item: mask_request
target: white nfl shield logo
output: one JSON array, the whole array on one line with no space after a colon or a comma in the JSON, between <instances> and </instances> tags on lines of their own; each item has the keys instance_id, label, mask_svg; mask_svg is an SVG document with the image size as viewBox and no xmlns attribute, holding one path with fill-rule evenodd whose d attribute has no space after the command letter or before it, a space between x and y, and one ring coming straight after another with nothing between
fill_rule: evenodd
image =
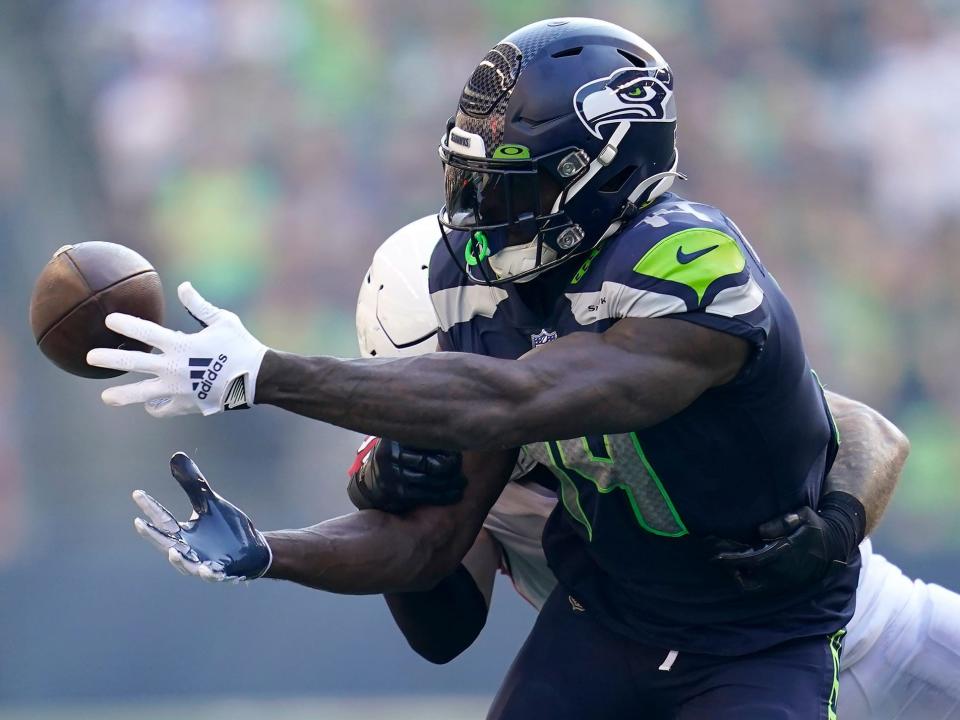
<instances>
[{"instance_id":1,"label":"white nfl shield logo","mask_svg":"<svg viewBox=\"0 0 960 720\"><path fill-rule=\"evenodd\" d=\"M557 339L558 335L557 331L547 331L546 329L542 329L539 333L530 335L531 339L532 347L536 348L538 346L543 345Z\"/></svg>"}]
</instances>

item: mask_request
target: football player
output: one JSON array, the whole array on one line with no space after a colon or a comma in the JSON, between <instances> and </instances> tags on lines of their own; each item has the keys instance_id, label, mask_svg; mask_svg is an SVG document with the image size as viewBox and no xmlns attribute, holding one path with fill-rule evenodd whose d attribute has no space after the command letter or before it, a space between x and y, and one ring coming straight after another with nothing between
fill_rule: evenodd
<instances>
[{"instance_id":1,"label":"football player","mask_svg":"<svg viewBox=\"0 0 960 720\"><path fill-rule=\"evenodd\" d=\"M938 585L909 580L893 563L874 553L869 538L861 544L862 568L858 584L856 612L848 627L840 675L839 716L847 720L916 719L960 720L960 596ZM464 569L431 592L386 596L394 617L413 648L429 661L447 662L468 647L485 624L496 567L510 577L518 593L539 610L557 582L546 562L540 540L548 516L556 504L556 481L541 467L520 463L504 492L491 509L484 527L462 564ZM436 225L429 216L412 223L389 238L379 250L362 286L357 311L357 332L362 353L369 358L430 352L437 329L428 304L426 281L421 271L438 239ZM886 474L889 488L894 486L910 447L904 435L872 409L833 393L826 393L843 438L831 475ZM378 485L381 490L375 499L362 491L366 477L377 474L379 463L370 462L351 469L351 497L358 507L408 507L402 488ZM455 473L448 485L434 479L433 487L444 488L431 502L448 503L448 488L458 486ZM752 557L760 563L772 561L770 546ZM394 338L423 338L416 344L395 345ZM372 444L364 444L357 458L366 457ZM731 565L744 572L745 557ZM421 491L418 502L430 495Z\"/></svg>"},{"instance_id":2,"label":"football player","mask_svg":"<svg viewBox=\"0 0 960 720\"><path fill-rule=\"evenodd\" d=\"M446 203L438 216L444 238L429 266L431 298L439 320L439 353L413 358L352 360L299 356L270 350L251 335L235 315L212 306L185 283L179 297L205 328L187 335L124 314L107 316L108 327L160 349L158 354L96 348L87 357L92 365L153 374L156 378L103 391L108 405L142 404L157 417L268 404L337 425L421 447L463 450L464 499L448 507L422 507L401 515L364 511L328 523L315 543L313 572L304 574L304 544L317 530L274 535L270 543L276 576L352 593L431 588L456 569L516 466L519 448L554 472L564 512L553 512L542 536L547 559L559 582L502 687L492 717L619 718L641 709L650 718L833 717L843 628L851 618L859 565L858 545L881 516L888 496L875 476L857 488L828 475L839 441L821 388L806 359L796 319L785 296L734 223L717 209L668 192L677 172L673 73L658 51L634 33L601 21L568 18L544 21L519 29L489 51L471 75L441 141ZM760 591L713 560L715 535L735 540L726 555L749 555L760 523L785 514L802 532L814 526L819 559Z\"/></svg>"},{"instance_id":3,"label":"football player","mask_svg":"<svg viewBox=\"0 0 960 720\"><path fill-rule=\"evenodd\" d=\"M960 597L942 587L908 579L895 565L873 552L869 538L861 544L862 568L857 591L857 608L846 637L840 676L839 715L847 720L924 719L960 720ZM539 611L557 583L540 545L544 525L557 504L555 476L543 467L521 462L484 522L484 526L456 571L427 592L387 594L388 605L412 648L431 662L447 663L470 646L485 625L497 568L510 577L517 592ZM401 228L380 247L363 281L357 307L357 335L364 357L410 356L435 351L437 330L424 269L439 235L434 215ZM193 522L180 525L151 498L138 490L134 496L142 510L170 535L139 519L135 526L144 537L163 551L177 569L218 582L239 580L238 571L255 578L268 573L270 532L261 538L241 511L224 511L228 502L210 493L213 502ZM458 466L449 453L405 451L406 463L396 468L395 444L365 440L350 471L349 495L357 507L402 512L422 503L444 505L457 501L463 486ZM844 440L830 474L886 474L892 487L908 453L907 439L884 418L867 407L833 393L827 393ZM175 475L191 489L195 472L182 456L173 463ZM194 530L209 525L212 531L201 539ZM220 521L230 515L238 522Z\"/></svg>"}]
</instances>

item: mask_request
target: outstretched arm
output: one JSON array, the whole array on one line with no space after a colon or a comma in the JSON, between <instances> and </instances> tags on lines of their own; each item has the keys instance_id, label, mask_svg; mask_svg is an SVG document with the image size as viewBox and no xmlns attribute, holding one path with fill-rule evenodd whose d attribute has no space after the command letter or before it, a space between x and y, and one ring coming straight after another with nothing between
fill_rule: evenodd
<instances>
[{"instance_id":1,"label":"outstretched arm","mask_svg":"<svg viewBox=\"0 0 960 720\"><path fill-rule=\"evenodd\" d=\"M680 320L627 318L601 334L573 333L513 361L460 353L439 353L413 358L344 361L328 357L307 357L268 351L259 372L255 400L312 418L420 446L462 449L513 447L529 442L590 434L626 432L654 425L683 409L709 388L733 380L747 358L748 346L744 340Z\"/></svg>"},{"instance_id":2,"label":"outstretched arm","mask_svg":"<svg viewBox=\"0 0 960 720\"><path fill-rule=\"evenodd\" d=\"M423 507L400 516L374 510L364 510L304 529L259 533L247 515L215 492L188 456L178 452L171 461L171 472L190 498L195 515L181 523L158 502L139 489L133 497L145 517L134 522L139 533L164 553L179 571L211 581L235 581L265 577L289 580L317 589L347 594L367 594L431 589L453 572L473 543L489 510L507 481L516 460L516 450L497 453L463 455L463 472L470 481L459 504L443 507Z\"/></svg>"},{"instance_id":3,"label":"outstretched arm","mask_svg":"<svg viewBox=\"0 0 960 720\"><path fill-rule=\"evenodd\" d=\"M455 569L474 541L490 508L507 482L516 460L516 450L495 453L464 453L463 472L468 481L461 503L446 507L422 507L402 515L393 515L375 510L363 510L300 530L289 530L264 533L273 555L273 561L265 577L287 580L317 589L346 594L367 594L424 590L432 588Z\"/></svg>"},{"instance_id":4,"label":"outstretched arm","mask_svg":"<svg viewBox=\"0 0 960 720\"><path fill-rule=\"evenodd\" d=\"M186 283L177 290L186 309L205 326L197 333L180 333L132 316L113 312L104 322L113 330L159 349L159 354L100 347L89 352L86 361L95 366L152 374L155 378L105 389L101 397L110 406L143 403L148 413L160 417L200 412L205 415L262 402L339 426L421 447L456 449L509 448L530 442L595 434L625 433L653 425L681 411L707 389L733 380L745 362L750 348L745 340L678 319L624 318L602 334L575 333L544 346L516 361L458 353L439 353L413 358L358 360L300 356L268 350L245 329L236 314L214 307Z\"/></svg>"},{"instance_id":5,"label":"outstretched arm","mask_svg":"<svg viewBox=\"0 0 960 720\"><path fill-rule=\"evenodd\" d=\"M826 396L840 433L841 443L834 465L825 482L822 495L838 491L847 493L857 498L863 505L866 515L866 534L871 533L879 522L891 498L910 450L910 441L896 426L882 415L868 406L828 390Z\"/></svg>"}]
</instances>

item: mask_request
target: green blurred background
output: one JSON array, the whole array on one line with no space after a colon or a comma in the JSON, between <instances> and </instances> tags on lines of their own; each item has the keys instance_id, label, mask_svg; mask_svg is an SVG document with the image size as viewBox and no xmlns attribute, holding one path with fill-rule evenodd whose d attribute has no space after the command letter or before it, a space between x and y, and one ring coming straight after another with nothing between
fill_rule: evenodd
<instances>
[{"instance_id":1,"label":"green blurred background","mask_svg":"<svg viewBox=\"0 0 960 720\"><path fill-rule=\"evenodd\" d=\"M958 382L960 285L960 6L948 0L775 1L751 0L397 2L292 0L0 0L0 713L5 717L378 717L479 717L534 614L501 582L486 631L475 647L448 667L432 667L409 651L378 598L342 598L266 581L242 588L204 586L177 576L132 530L131 489L142 486L180 512L186 505L166 473L166 459L176 448L191 452L214 482L265 529L304 525L346 511L345 470L359 441L356 435L265 409L202 420L155 421L137 409L109 410L98 401L103 384L66 376L41 358L25 322L31 281L55 249L66 243L106 239L132 246L154 262L166 282L169 323L185 329L191 326L170 292L188 278L215 303L235 309L264 343L294 351L354 356L353 310L357 288L374 249L393 229L440 207L441 173L435 147L465 79L488 48L517 26L552 15L589 15L617 22L650 39L672 63L677 79L681 168L691 177L679 192L719 206L736 220L790 296L800 316L812 361L828 387L870 403L896 421L914 441L908 469L875 545L913 575L960 587L960 386Z\"/></svg>"}]
</instances>

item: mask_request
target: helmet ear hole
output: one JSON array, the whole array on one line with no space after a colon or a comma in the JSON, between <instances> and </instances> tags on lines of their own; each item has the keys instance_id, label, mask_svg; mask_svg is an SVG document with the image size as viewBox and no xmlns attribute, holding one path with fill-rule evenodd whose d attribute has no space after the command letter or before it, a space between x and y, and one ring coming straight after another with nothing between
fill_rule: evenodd
<instances>
[{"instance_id":1,"label":"helmet ear hole","mask_svg":"<svg viewBox=\"0 0 960 720\"><path fill-rule=\"evenodd\" d=\"M637 166L627 166L611 178L598 189L598 192L605 193L619 193L637 169Z\"/></svg>"}]
</instances>

